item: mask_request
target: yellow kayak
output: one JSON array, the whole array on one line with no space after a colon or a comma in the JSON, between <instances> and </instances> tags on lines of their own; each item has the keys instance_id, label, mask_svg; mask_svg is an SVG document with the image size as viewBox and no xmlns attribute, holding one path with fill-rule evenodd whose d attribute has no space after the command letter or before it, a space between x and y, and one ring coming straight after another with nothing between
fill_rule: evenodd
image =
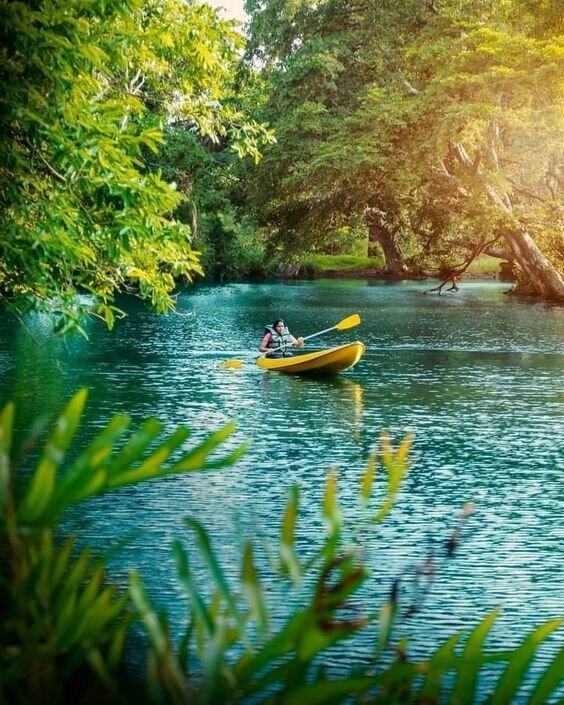
<instances>
[{"instance_id":1,"label":"yellow kayak","mask_svg":"<svg viewBox=\"0 0 564 705\"><path fill-rule=\"evenodd\" d=\"M363 342L355 342L324 350L283 358L272 358L261 356L256 360L256 364L263 369L280 371L286 373L296 374L329 375L338 373L353 367L360 359L366 350Z\"/></svg>"}]
</instances>

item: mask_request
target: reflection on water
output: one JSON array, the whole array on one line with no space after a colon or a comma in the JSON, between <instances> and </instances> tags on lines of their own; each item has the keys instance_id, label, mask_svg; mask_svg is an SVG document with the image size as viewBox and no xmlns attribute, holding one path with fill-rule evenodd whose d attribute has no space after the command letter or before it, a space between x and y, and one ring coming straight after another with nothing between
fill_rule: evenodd
<instances>
[{"instance_id":1,"label":"reflection on water","mask_svg":"<svg viewBox=\"0 0 564 705\"><path fill-rule=\"evenodd\" d=\"M384 597L392 579L425 557L451 531L457 509L470 500L478 506L472 534L438 576L422 613L407 624L413 651L421 655L455 630L469 628L500 603L504 608L493 635L497 643L514 643L539 622L564 613L563 502L561 487L564 439L564 311L559 308L508 300L501 285L472 283L454 297L422 296L426 284L368 285L363 282L320 282L202 287L179 297L179 315L158 317L133 304L130 316L111 333L92 323L90 345L78 338L62 341L49 337L44 320L30 319L25 329L7 317L0 318L0 403L12 396L18 403L18 427L21 433L38 411L54 413L79 385L91 388L85 424L99 426L115 412L128 412L135 424L152 415L162 419L169 431L184 423L193 430L191 444L230 419L239 423L231 445L250 437L250 451L234 468L221 472L175 478L126 490L90 503L69 515L66 531L78 530L99 549L136 529L145 532L113 567L119 581L131 565L139 564L154 598L171 610L180 625L185 618L170 548L172 536L187 537L182 519L194 515L209 528L232 578L237 577L238 536L233 527L276 541L289 485L296 482L301 490L300 536L306 552L318 542L324 528L319 508L328 467L339 465L339 496L346 519L353 526L374 576L366 586L373 607ZM316 339L316 348L358 339L366 343L366 355L352 371L330 379L299 378L261 370L253 364L264 324L283 314L293 332L304 335L327 328L355 311L364 319L360 328ZM417 459L393 514L380 531L362 521L358 500L359 479L382 428L389 428L396 444L409 427L415 430L414 453ZM373 643L361 640L350 647L349 658L368 655ZM224 369L220 363L235 357L246 361L240 369Z\"/></svg>"},{"instance_id":2,"label":"reflection on water","mask_svg":"<svg viewBox=\"0 0 564 705\"><path fill-rule=\"evenodd\" d=\"M282 434L289 433L295 441L303 436L303 443L307 442L307 436L313 433L313 443L320 435L327 436L344 433L352 439L360 440L362 432L363 393L361 384L343 376L337 376L325 378L312 378L305 376L288 376L273 372L267 372L260 375L257 391L252 400L252 404L258 404L261 409L272 411L265 420L272 427L269 431L276 439ZM286 423L282 426L279 417L287 415Z\"/></svg>"}]
</instances>

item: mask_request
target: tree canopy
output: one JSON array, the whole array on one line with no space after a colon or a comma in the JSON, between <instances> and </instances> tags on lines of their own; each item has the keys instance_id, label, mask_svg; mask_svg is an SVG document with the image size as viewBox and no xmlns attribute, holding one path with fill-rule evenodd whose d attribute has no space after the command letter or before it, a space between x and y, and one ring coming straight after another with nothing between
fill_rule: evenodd
<instances>
[{"instance_id":1,"label":"tree canopy","mask_svg":"<svg viewBox=\"0 0 564 705\"><path fill-rule=\"evenodd\" d=\"M89 0L71 4L58 0L47 3L1 2L2 22L2 97L0 177L2 188L2 228L0 234L0 294L16 311L45 310L57 316L60 330L79 323L82 311L78 292L95 296L94 311L112 325L117 308L112 304L117 291L132 291L148 301L159 311L169 310L176 277L190 279L201 271L189 226L173 215L185 196L177 183L164 179L162 170L152 168L149 154L158 152L163 141L165 126L181 125L185 132L216 143L223 139L240 154L258 155L258 146L267 133L261 126L250 124L226 99L242 37L208 6L176 0L131 0L124 2Z\"/></svg>"},{"instance_id":2,"label":"tree canopy","mask_svg":"<svg viewBox=\"0 0 564 705\"><path fill-rule=\"evenodd\" d=\"M2 228L0 232L0 297L17 313L32 309L53 313L61 331L78 325L85 310L114 324L116 292L133 292L159 311L170 310L175 282L206 273L217 278L244 276L276 259L346 248L352 233L366 237L370 251L382 250L389 275L399 277L445 272L455 275L483 250L511 260L519 270L521 290L549 299L564 300L564 13L559 0L485 0L323 1L246 0L250 18L245 37L207 5L180 0L85 0L81 3L1 1L1 168Z\"/></svg>"},{"instance_id":3,"label":"tree canopy","mask_svg":"<svg viewBox=\"0 0 564 705\"><path fill-rule=\"evenodd\" d=\"M270 226L274 245L289 252L323 246L342 223L363 223L372 241L383 248L389 271L402 277L406 270L431 264L443 266L487 248L501 250L519 264L524 282L532 292L549 298L564 299L562 244L562 182L564 131L564 93L563 14L560 4L548 1L540 7L521 0L469 2L349 2L295 3L278 0L248 1L252 13L248 61L259 62L270 84L266 115L274 124L279 146L267 150L254 181L256 202L265 204L261 211L264 224Z\"/></svg>"}]
</instances>

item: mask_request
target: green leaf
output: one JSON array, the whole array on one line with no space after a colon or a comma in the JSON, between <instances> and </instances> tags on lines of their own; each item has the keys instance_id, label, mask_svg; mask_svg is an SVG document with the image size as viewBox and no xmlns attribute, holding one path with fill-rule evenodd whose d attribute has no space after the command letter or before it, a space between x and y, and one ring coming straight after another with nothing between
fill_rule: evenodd
<instances>
[{"instance_id":1,"label":"green leaf","mask_svg":"<svg viewBox=\"0 0 564 705\"><path fill-rule=\"evenodd\" d=\"M377 655L379 655L387 646L390 640L398 611L397 601L390 601L383 605L379 612L378 621L379 631L378 629Z\"/></svg>"},{"instance_id":2,"label":"green leaf","mask_svg":"<svg viewBox=\"0 0 564 705\"><path fill-rule=\"evenodd\" d=\"M186 629L178 646L178 662L179 666L188 678L190 667L189 659L190 653L190 643L193 637L195 624L193 619L190 619Z\"/></svg>"},{"instance_id":3,"label":"green leaf","mask_svg":"<svg viewBox=\"0 0 564 705\"><path fill-rule=\"evenodd\" d=\"M364 693L368 690L376 685L378 681L376 677L355 677L338 680L323 680L294 689L283 695L281 702L282 705L318 705L333 704L350 701L351 696Z\"/></svg>"},{"instance_id":4,"label":"green leaf","mask_svg":"<svg viewBox=\"0 0 564 705\"><path fill-rule=\"evenodd\" d=\"M323 503L323 512L326 519L330 535L334 536L339 532L342 522L342 516L338 505L336 492L337 486L337 471L334 469L328 474L327 478Z\"/></svg>"},{"instance_id":5,"label":"green leaf","mask_svg":"<svg viewBox=\"0 0 564 705\"><path fill-rule=\"evenodd\" d=\"M196 618L200 624L204 627L206 634L211 635L215 630L215 625L205 604L196 587L189 565L188 557L186 553L179 542L175 541L173 546L176 559L178 574L181 581L187 591L192 604L192 608Z\"/></svg>"},{"instance_id":6,"label":"green leaf","mask_svg":"<svg viewBox=\"0 0 564 705\"><path fill-rule=\"evenodd\" d=\"M65 578L72 550L76 540L74 537L69 537L65 542L62 548L58 553L52 567L52 583L53 587L57 587Z\"/></svg>"},{"instance_id":7,"label":"green leaf","mask_svg":"<svg viewBox=\"0 0 564 705\"><path fill-rule=\"evenodd\" d=\"M32 477L29 488L18 511L19 520L24 523L32 522L38 519L47 506L54 492L56 471L63 460L69 444L76 432L88 393L86 389L82 389L74 395L57 421L54 429L45 447L37 468Z\"/></svg>"},{"instance_id":8,"label":"green leaf","mask_svg":"<svg viewBox=\"0 0 564 705\"><path fill-rule=\"evenodd\" d=\"M235 666L235 670L238 682L243 684L260 674L263 668L296 649L299 640L313 625L313 618L310 611L305 611L292 615L285 625L270 639L265 642L254 656L245 655Z\"/></svg>"},{"instance_id":9,"label":"green leaf","mask_svg":"<svg viewBox=\"0 0 564 705\"><path fill-rule=\"evenodd\" d=\"M561 686L564 680L564 647L562 647L555 656L548 667L541 676L531 694L529 701L529 705L544 705L549 702L551 696L558 686Z\"/></svg>"},{"instance_id":10,"label":"green leaf","mask_svg":"<svg viewBox=\"0 0 564 705\"><path fill-rule=\"evenodd\" d=\"M200 444L188 453L178 462L171 467L169 472L190 471L204 469L219 468L232 463L245 451L247 444L243 444L226 458L214 460L206 463L206 459L213 450L227 439L234 431L236 427L235 423L231 422L219 430L211 434Z\"/></svg>"},{"instance_id":11,"label":"green leaf","mask_svg":"<svg viewBox=\"0 0 564 705\"><path fill-rule=\"evenodd\" d=\"M410 465L408 458L408 454L412 444L413 436L412 432L407 433L395 452L392 446L390 437L388 431L383 431L381 435L380 446L380 457L384 466L388 473L387 480L387 485L386 498L374 520L378 522L382 521L389 513L393 507L397 495Z\"/></svg>"},{"instance_id":12,"label":"green leaf","mask_svg":"<svg viewBox=\"0 0 564 705\"><path fill-rule=\"evenodd\" d=\"M406 463L413 442L414 434L411 430L405 436L400 443L396 452L395 459L396 463Z\"/></svg>"},{"instance_id":13,"label":"green leaf","mask_svg":"<svg viewBox=\"0 0 564 705\"><path fill-rule=\"evenodd\" d=\"M62 609L57 614L57 619L53 634L53 639L55 643L60 650L67 648L73 641L76 624L76 592L71 592L67 591L67 597L62 606Z\"/></svg>"},{"instance_id":14,"label":"green leaf","mask_svg":"<svg viewBox=\"0 0 564 705\"><path fill-rule=\"evenodd\" d=\"M512 652L508 664L497 685L491 700L491 705L511 705L522 682L529 666L540 644L553 632L564 623L564 619L559 618L548 621L533 631L525 640L521 646Z\"/></svg>"},{"instance_id":15,"label":"green leaf","mask_svg":"<svg viewBox=\"0 0 564 705\"><path fill-rule=\"evenodd\" d=\"M379 680L381 684L381 692L386 693L386 698L385 702L396 703L401 703L405 702L406 694L410 694L413 690L413 683L420 675L420 667L406 660L405 656L406 640L402 640L397 648L399 654L388 668L379 674Z\"/></svg>"},{"instance_id":16,"label":"green leaf","mask_svg":"<svg viewBox=\"0 0 564 705\"><path fill-rule=\"evenodd\" d=\"M69 506L98 493L106 486L106 471L101 472L99 468L104 464L111 453L115 442L123 433L129 424L129 417L117 414L76 459L71 466L56 485L53 494L52 499L44 513L45 521L51 523Z\"/></svg>"},{"instance_id":17,"label":"green leaf","mask_svg":"<svg viewBox=\"0 0 564 705\"><path fill-rule=\"evenodd\" d=\"M243 558L242 577L244 589L250 606L251 612L255 619L260 633L264 633L267 627L267 612L263 589L254 563L252 543L246 542L244 550Z\"/></svg>"},{"instance_id":18,"label":"green leaf","mask_svg":"<svg viewBox=\"0 0 564 705\"><path fill-rule=\"evenodd\" d=\"M462 657L461 664L457 670L455 684L453 690L453 698L462 705L466 703L470 705L474 702L478 683L478 678L480 670L484 662L483 654L484 644L494 622L499 615L499 608L492 612L473 630L468 638Z\"/></svg>"},{"instance_id":19,"label":"green leaf","mask_svg":"<svg viewBox=\"0 0 564 705\"><path fill-rule=\"evenodd\" d=\"M298 648L298 656L301 661L306 662L310 662L314 657L340 641L349 638L354 630L347 626L341 626L337 623L324 631L316 625L312 625L302 634Z\"/></svg>"},{"instance_id":20,"label":"green leaf","mask_svg":"<svg viewBox=\"0 0 564 705\"><path fill-rule=\"evenodd\" d=\"M108 651L107 660L109 667L113 670L117 670L118 667L122 660L126 638L128 634L129 624L131 617L128 615L124 615L123 619L117 626L115 631Z\"/></svg>"},{"instance_id":21,"label":"green leaf","mask_svg":"<svg viewBox=\"0 0 564 705\"><path fill-rule=\"evenodd\" d=\"M93 670L108 689L109 693L115 698L117 697L117 690L110 671L102 654L99 649L90 649L86 657L87 661Z\"/></svg>"},{"instance_id":22,"label":"green leaf","mask_svg":"<svg viewBox=\"0 0 564 705\"><path fill-rule=\"evenodd\" d=\"M231 614L241 626L241 617L238 612L235 600L231 592L222 568L212 548L208 534L199 522L190 518L186 518L185 523L196 532L197 542L204 559L212 575L215 585L228 607Z\"/></svg>"},{"instance_id":23,"label":"green leaf","mask_svg":"<svg viewBox=\"0 0 564 705\"><path fill-rule=\"evenodd\" d=\"M162 474L162 465L177 448L185 441L189 434L189 430L182 428L178 428L168 439L163 442L137 468L127 468L120 472L113 472L108 479L108 487L114 488L143 481L154 478Z\"/></svg>"},{"instance_id":24,"label":"green leaf","mask_svg":"<svg viewBox=\"0 0 564 705\"><path fill-rule=\"evenodd\" d=\"M83 641L90 643L94 643L107 638L106 630L111 622L121 613L128 598L127 594L112 604L112 600L116 590L114 586L104 588L98 592L94 600L89 603L82 619L78 633L78 637Z\"/></svg>"},{"instance_id":25,"label":"green leaf","mask_svg":"<svg viewBox=\"0 0 564 705\"><path fill-rule=\"evenodd\" d=\"M99 66L104 62L109 60L109 58L104 51L97 46L93 44L87 45L82 45L78 50L82 55L92 61L94 65Z\"/></svg>"},{"instance_id":26,"label":"green leaf","mask_svg":"<svg viewBox=\"0 0 564 705\"><path fill-rule=\"evenodd\" d=\"M77 603L77 611L80 612L87 613L94 602L98 597L102 583L104 571L102 566L100 566L94 570L90 576L87 585L80 596Z\"/></svg>"},{"instance_id":27,"label":"green leaf","mask_svg":"<svg viewBox=\"0 0 564 705\"><path fill-rule=\"evenodd\" d=\"M109 476L118 475L128 468L141 457L143 452L155 439L161 432L163 428L163 424L155 418L150 418L143 423L142 426L135 431L116 458L112 460L107 469ZM129 423L128 417L117 417L122 419Z\"/></svg>"},{"instance_id":28,"label":"green leaf","mask_svg":"<svg viewBox=\"0 0 564 705\"><path fill-rule=\"evenodd\" d=\"M6 504L8 489L10 482L10 456L12 440L12 433L14 413L14 403L9 403L4 406L0 415L0 508L4 508Z\"/></svg>"},{"instance_id":29,"label":"green leaf","mask_svg":"<svg viewBox=\"0 0 564 705\"><path fill-rule=\"evenodd\" d=\"M63 582L61 591L57 598L57 608L62 609L71 596L75 601L77 598L77 592L82 582L86 577L88 571L90 558L90 553L89 549L83 549L72 565Z\"/></svg>"},{"instance_id":30,"label":"green leaf","mask_svg":"<svg viewBox=\"0 0 564 705\"><path fill-rule=\"evenodd\" d=\"M297 517L299 498L299 489L297 485L293 485L290 490L290 495L286 507L283 520L280 547L281 566L287 570L295 584L299 583L301 576L301 569L295 551L295 529Z\"/></svg>"},{"instance_id":31,"label":"green leaf","mask_svg":"<svg viewBox=\"0 0 564 705\"><path fill-rule=\"evenodd\" d=\"M441 690L443 678L448 670L455 668L458 675L464 667L457 666L457 657L455 652L455 648L461 637L460 633L452 636L434 653L427 663L420 667L424 673L424 677L418 697L422 702L440 702ZM460 702L453 697L452 696L451 703ZM465 701L461 700L460 705Z\"/></svg>"},{"instance_id":32,"label":"green leaf","mask_svg":"<svg viewBox=\"0 0 564 705\"><path fill-rule=\"evenodd\" d=\"M129 581L129 591L133 602L147 631L152 645L158 654L164 654L168 647L168 637L162 629L160 622L148 599L140 577L137 571L131 571Z\"/></svg>"}]
</instances>

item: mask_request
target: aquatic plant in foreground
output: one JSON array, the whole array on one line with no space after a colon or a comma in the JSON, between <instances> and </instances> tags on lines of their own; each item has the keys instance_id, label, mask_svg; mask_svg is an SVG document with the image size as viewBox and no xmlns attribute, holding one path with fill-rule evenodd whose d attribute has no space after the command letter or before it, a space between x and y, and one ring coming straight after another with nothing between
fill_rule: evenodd
<instances>
[{"instance_id":1,"label":"aquatic plant in foreground","mask_svg":"<svg viewBox=\"0 0 564 705\"><path fill-rule=\"evenodd\" d=\"M14 703L160 702L219 705L223 703L305 704L368 703L515 703L518 696L524 702L542 704L563 682L564 648L534 678L526 675L541 643L564 622L556 618L537 628L514 650L492 651L485 644L498 612L493 612L468 634L455 634L424 661L411 661L407 640L396 641L395 628L401 617L418 608L417 601L401 604L398 578L393 582L387 601L379 610L363 607L360 589L368 574L360 556L346 541L345 525L338 503L336 470L328 473L322 509L326 527L325 537L307 560L297 551L299 488L291 488L278 543L269 554L271 568L280 579L301 587L299 598L281 622L269 601L257 559L258 543L248 538L240 555L240 584L231 585L206 529L193 519L185 520L193 538L189 550L178 540L174 545L179 579L186 591L189 607L188 627L179 645L173 644L166 615L158 615L147 596L139 573L132 572L128 591L121 592L106 582L103 559L92 557L87 547L75 548L74 540L56 541L56 527L66 507L117 487L182 472L208 470L232 465L244 450L244 445L222 456L217 451L234 430L231 423L190 450L184 450L189 431L182 428L162 440L163 425L152 418L130 433L128 417L116 415L72 461L66 459L77 430L87 394L83 389L74 396L55 424L34 471L16 492L12 440L14 405L8 404L0 414L0 527L4 570L0 584L4 616L0 626L0 701ZM395 450L385 432L359 480L358 500L365 506L367 521L376 527L391 511L410 463L411 435L407 435ZM373 656L365 663L351 665L344 675L334 676L322 664L329 649L367 628L376 628ZM143 624L148 640L147 683L144 689L124 677L124 644L134 625ZM443 560L451 558L471 509L465 507L453 533L445 542ZM191 564L196 551L208 569L207 592L199 589ZM426 590L431 583L425 578L441 566L426 564L417 575ZM377 467L385 469L384 491L378 492Z\"/></svg>"}]
</instances>

